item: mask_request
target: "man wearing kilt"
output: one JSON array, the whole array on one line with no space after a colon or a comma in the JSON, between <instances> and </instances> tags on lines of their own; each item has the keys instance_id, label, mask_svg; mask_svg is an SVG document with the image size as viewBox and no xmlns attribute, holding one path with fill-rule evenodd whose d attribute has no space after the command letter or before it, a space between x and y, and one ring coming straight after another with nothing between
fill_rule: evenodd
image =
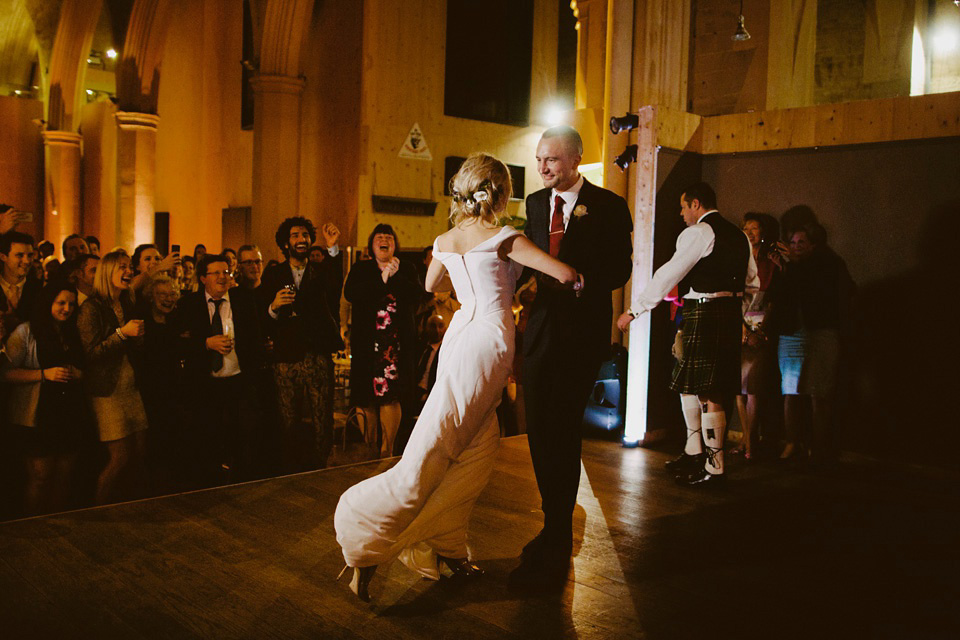
<instances>
[{"instance_id":1,"label":"man wearing kilt","mask_svg":"<svg viewBox=\"0 0 960 640\"><path fill-rule=\"evenodd\" d=\"M723 403L738 393L740 387L741 299L745 291L752 294L760 287L756 265L747 236L736 226L723 218L716 209L716 194L707 183L698 183L685 190L680 199L682 217L687 227L678 237L675 252L671 259L657 270L649 283L617 322L623 332L639 314L652 310L675 285L683 299L683 324L681 330L681 347L669 387L680 394L687 435L683 455L666 464L679 483L692 486L718 485L724 480L723 445L726 420Z\"/></svg>"}]
</instances>

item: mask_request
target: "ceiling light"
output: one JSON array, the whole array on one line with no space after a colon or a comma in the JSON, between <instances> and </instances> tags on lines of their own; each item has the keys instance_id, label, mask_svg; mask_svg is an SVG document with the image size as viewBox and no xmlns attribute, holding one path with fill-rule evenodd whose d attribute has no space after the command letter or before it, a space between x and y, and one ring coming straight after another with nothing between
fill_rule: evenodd
<instances>
[{"instance_id":1,"label":"ceiling light","mask_svg":"<svg viewBox=\"0 0 960 640\"><path fill-rule=\"evenodd\" d=\"M737 28L734 34L731 38L733 41L742 42L750 39L751 37L745 26L745 19L743 13L743 0L740 1L740 9Z\"/></svg>"}]
</instances>

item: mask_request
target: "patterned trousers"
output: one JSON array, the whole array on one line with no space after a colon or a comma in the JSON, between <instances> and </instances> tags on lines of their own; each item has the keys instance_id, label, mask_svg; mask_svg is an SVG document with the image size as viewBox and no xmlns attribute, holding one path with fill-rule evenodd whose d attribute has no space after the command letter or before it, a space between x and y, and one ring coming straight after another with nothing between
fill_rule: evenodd
<instances>
[{"instance_id":1,"label":"patterned trousers","mask_svg":"<svg viewBox=\"0 0 960 640\"><path fill-rule=\"evenodd\" d=\"M273 370L277 388L284 450L285 465L291 465L290 457L297 451L295 432L301 421L304 399L309 403L309 417L314 437L316 462L320 468L325 467L332 446L333 436L333 363L330 355L307 353L302 360L291 363L273 363Z\"/></svg>"}]
</instances>

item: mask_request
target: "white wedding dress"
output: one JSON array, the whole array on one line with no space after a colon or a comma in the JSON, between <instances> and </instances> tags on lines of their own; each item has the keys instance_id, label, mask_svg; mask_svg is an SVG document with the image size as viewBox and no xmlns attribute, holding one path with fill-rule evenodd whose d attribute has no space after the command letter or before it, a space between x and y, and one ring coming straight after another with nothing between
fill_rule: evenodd
<instances>
[{"instance_id":1,"label":"white wedding dress","mask_svg":"<svg viewBox=\"0 0 960 640\"><path fill-rule=\"evenodd\" d=\"M409 567L429 578L438 579L436 554L451 558L467 558L467 525L474 503L488 482L500 439L496 411L512 365L515 342L512 300L521 265L499 258L498 249L505 240L520 232L508 226L464 254L439 251L434 242L433 260L440 260L448 271L462 307L454 315L440 347L437 380L424 406L400 461L386 472L363 481L347 490L341 497L333 520L346 563L354 567L381 565L398 558Z\"/></svg>"}]
</instances>

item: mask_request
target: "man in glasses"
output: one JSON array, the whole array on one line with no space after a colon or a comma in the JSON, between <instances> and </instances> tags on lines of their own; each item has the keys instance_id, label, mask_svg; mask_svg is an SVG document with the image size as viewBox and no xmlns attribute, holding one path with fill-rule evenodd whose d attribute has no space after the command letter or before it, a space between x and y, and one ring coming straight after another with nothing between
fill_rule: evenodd
<instances>
[{"instance_id":1,"label":"man in glasses","mask_svg":"<svg viewBox=\"0 0 960 640\"><path fill-rule=\"evenodd\" d=\"M175 322L179 334L185 337L185 368L195 394L193 415L196 421L194 450L196 479L207 484L250 479L253 475L254 436L261 411L256 390L255 372L261 368L264 355L260 318L256 297L246 290L230 287L229 267L225 256L207 253L196 265L201 290L184 296L177 305Z\"/></svg>"},{"instance_id":2,"label":"man in glasses","mask_svg":"<svg viewBox=\"0 0 960 640\"><path fill-rule=\"evenodd\" d=\"M238 251L238 261L239 267L237 271L237 282L239 286L252 291L260 287L263 270L263 262L262 255L258 246L248 244L240 247Z\"/></svg>"}]
</instances>

